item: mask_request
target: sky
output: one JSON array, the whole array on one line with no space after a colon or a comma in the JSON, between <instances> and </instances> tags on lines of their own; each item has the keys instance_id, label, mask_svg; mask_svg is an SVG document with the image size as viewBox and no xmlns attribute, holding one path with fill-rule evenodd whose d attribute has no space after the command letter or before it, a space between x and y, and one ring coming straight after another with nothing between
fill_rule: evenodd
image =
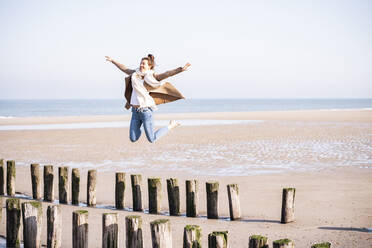
<instances>
[{"instance_id":1,"label":"sky","mask_svg":"<svg viewBox=\"0 0 372 248\"><path fill-rule=\"evenodd\" d=\"M182 1L93 1L29 1L25 0L11 1L0 1L0 99L102 99L123 97L125 74L104 59L108 55L130 68L138 68L141 58L150 53L154 55L157 64L156 71L161 72L176 68L190 62L191 66L188 70L165 80L172 83L187 98L372 98L372 1L362 0L266 1L233 0L225 1L192 0Z\"/></svg>"}]
</instances>

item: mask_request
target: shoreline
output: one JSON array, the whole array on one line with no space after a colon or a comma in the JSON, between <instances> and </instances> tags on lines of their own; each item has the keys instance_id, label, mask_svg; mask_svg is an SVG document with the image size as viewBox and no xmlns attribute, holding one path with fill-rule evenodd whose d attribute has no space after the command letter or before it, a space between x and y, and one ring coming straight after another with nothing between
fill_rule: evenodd
<instances>
[{"instance_id":1,"label":"shoreline","mask_svg":"<svg viewBox=\"0 0 372 248\"><path fill-rule=\"evenodd\" d=\"M167 114L184 114L188 115L192 114L211 113L238 113L261 112L278 112L309 111L371 111L372 109L372 108L368 107L364 108L335 108L313 109L298 109L276 110L261 110L239 111L210 111L188 112L170 112ZM118 116L123 116L121 115L123 114L99 114L95 115L65 115L35 116L0 116L0 120L4 119L23 118L61 118L65 117L69 118L74 117L102 117L107 116L111 117ZM130 110L125 110L124 115L130 115ZM164 113L160 112L160 115L164 115L167 113Z\"/></svg>"},{"instance_id":2,"label":"shoreline","mask_svg":"<svg viewBox=\"0 0 372 248\"><path fill-rule=\"evenodd\" d=\"M323 122L328 121L343 122L347 121L352 122L372 122L372 109L359 109L347 110L344 109L340 110L302 110L270 111L229 112L209 112L187 113L171 113L163 114L155 112L155 120L185 119L186 120L194 119L205 120L266 120L273 121L277 120L292 121L316 121ZM22 117L0 118L0 126L11 125L25 125L48 124L73 123L100 122L107 122L130 121L131 116L128 111L128 114L118 115L98 115L76 116L54 116L32 117ZM370 116L365 114L370 112Z\"/></svg>"}]
</instances>

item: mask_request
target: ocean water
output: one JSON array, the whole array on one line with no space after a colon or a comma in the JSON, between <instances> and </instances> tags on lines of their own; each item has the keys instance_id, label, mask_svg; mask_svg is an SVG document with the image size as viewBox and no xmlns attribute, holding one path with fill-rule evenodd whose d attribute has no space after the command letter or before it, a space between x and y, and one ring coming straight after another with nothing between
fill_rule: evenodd
<instances>
[{"instance_id":1,"label":"ocean water","mask_svg":"<svg viewBox=\"0 0 372 248\"><path fill-rule=\"evenodd\" d=\"M212 112L229 112L252 111L298 110L324 110L329 109L333 110L350 109L372 109L372 99L187 99L161 105L159 107L158 113L181 113ZM75 116L98 115L113 115L130 114L130 112L124 108L125 104L125 99L72 99L70 100L0 100L0 118L22 117L41 116Z\"/></svg>"}]
</instances>

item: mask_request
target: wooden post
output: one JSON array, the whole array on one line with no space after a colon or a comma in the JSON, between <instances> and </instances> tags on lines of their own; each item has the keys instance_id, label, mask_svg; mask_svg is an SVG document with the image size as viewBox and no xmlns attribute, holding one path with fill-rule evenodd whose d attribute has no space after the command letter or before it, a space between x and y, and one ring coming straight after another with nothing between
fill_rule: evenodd
<instances>
[{"instance_id":1,"label":"wooden post","mask_svg":"<svg viewBox=\"0 0 372 248\"><path fill-rule=\"evenodd\" d=\"M124 198L125 192L125 176L126 174L122 172L117 172L116 175L115 195L115 205L116 209L124 209L125 201L125 196Z\"/></svg>"},{"instance_id":2,"label":"wooden post","mask_svg":"<svg viewBox=\"0 0 372 248\"><path fill-rule=\"evenodd\" d=\"M72 169L71 184L71 194L72 198L71 200L73 205L79 205L79 201L80 183L80 173L79 169L75 168Z\"/></svg>"},{"instance_id":3,"label":"wooden post","mask_svg":"<svg viewBox=\"0 0 372 248\"><path fill-rule=\"evenodd\" d=\"M5 180L4 175L5 177L4 170L4 160L2 159L0 159L0 195L5 195Z\"/></svg>"},{"instance_id":4,"label":"wooden post","mask_svg":"<svg viewBox=\"0 0 372 248\"><path fill-rule=\"evenodd\" d=\"M96 183L97 171L95 170L90 170L88 171L87 190L87 206L90 206L95 207L96 205Z\"/></svg>"},{"instance_id":5,"label":"wooden post","mask_svg":"<svg viewBox=\"0 0 372 248\"><path fill-rule=\"evenodd\" d=\"M169 212L171 216L179 216L180 214L180 198L179 189L178 180L174 178L169 178L171 179L167 179L167 186L168 198L169 208Z\"/></svg>"},{"instance_id":6,"label":"wooden post","mask_svg":"<svg viewBox=\"0 0 372 248\"><path fill-rule=\"evenodd\" d=\"M186 216L189 217L197 217L198 215L198 208L197 210L198 202L198 191L199 185L197 180L186 180Z\"/></svg>"},{"instance_id":7,"label":"wooden post","mask_svg":"<svg viewBox=\"0 0 372 248\"><path fill-rule=\"evenodd\" d=\"M67 167L59 167L59 203L67 204L68 202L68 172L69 168Z\"/></svg>"},{"instance_id":8,"label":"wooden post","mask_svg":"<svg viewBox=\"0 0 372 248\"><path fill-rule=\"evenodd\" d=\"M72 230L73 244L73 248L88 248L88 211L84 210L73 211L73 226Z\"/></svg>"},{"instance_id":9,"label":"wooden post","mask_svg":"<svg viewBox=\"0 0 372 248\"><path fill-rule=\"evenodd\" d=\"M42 221L42 204L39 202L25 202L21 204L22 206L23 233L24 247L41 247L41 243Z\"/></svg>"},{"instance_id":10,"label":"wooden post","mask_svg":"<svg viewBox=\"0 0 372 248\"><path fill-rule=\"evenodd\" d=\"M324 243L320 243L312 245L311 248L331 248L331 244L330 242L326 242Z\"/></svg>"},{"instance_id":11,"label":"wooden post","mask_svg":"<svg viewBox=\"0 0 372 248\"><path fill-rule=\"evenodd\" d=\"M53 166L51 165L45 165L44 168L44 176L43 174L44 180L44 201L46 201L53 202L54 200L54 182L53 184L54 179Z\"/></svg>"},{"instance_id":12,"label":"wooden post","mask_svg":"<svg viewBox=\"0 0 372 248\"><path fill-rule=\"evenodd\" d=\"M241 218L240 197L239 199L239 188L237 184L228 184L227 187L229 203L229 207L230 217L231 220L236 220Z\"/></svg>"},{"instance_id":13,"label":"wooden post","mask_svg":"<svg viewBox=\"0 0 372 248\"><path fill-rule=\"evenodd\" d=\"M133 207L133 211L143 211L142 202L141 188L142 182L142 176L140 175L131 175L131 183L132 191Z\"/></svg>"},{"instance_id":14,"label":"wooden post","mask_svg":"<svg viewBox=\"0 0 372 248\"><path fill-rule=\"evenodd\" d=\"M259 235L253 235L249 237L249 243L248 248L268 248L268 241L267 237Z\"/></svg>"},{"instance_id":15,"label":"wooden post","mask_svg":"<svg viewBox=\"0 0 372 248\"><path fill-rule=\"evenodd\" d=\"M7 195L10 196L14 196L15 194L15 182L16 174L15 161L13 160L9 160L11 161L7 161Z\"/></svg>"},{"instance_id":16,"label":"wooden post","mask_svg":"<svg viewBox=\"0 0 372 248\"><path fill-rule=\"evenodd\" d=\"M208 182L206 183L207 199L207 218L210 219L218 219L218 195L219 183L217 182Z\"/></svg>"},{"instance_id":17,"label":"wooden post","mask_svg":"<svg viewBox=\"0 0 372 248\"><path fill-rule=\"evenodd\" d=\"M154 221L150 222L151 231L152 243L152 247L155 248L172 248L172 241L171 230L170 221L167 219L159 219Z\"/></svg>"},{"instance_id":18,"label":"wooden post","mask_svg":"<svg viewBox=\"0 0 372 248\"><path fill-rule=\"evenodd\" d=\"M183 248L200 248L202 247L201 242L201 230L200 226L196 225L186 225L184 229L183 244Z\"/></svg>"},{"instance_id":19,"label":"wooden post","mask_svg":"<svg viewBox=\"0 0 372 248\"><path fill-rule=\"evenodd\" d=\"M285 188L283 189L282 198L282 204L281 219L281 223L287 223L292 222L295 220L294 215L294 206L295 192L295 188Z\"/></svg>"},{"instance_id":20,"label":"wooden post","mask_svg":"<svg viewBox=\"0 0 372 248\"><path fill-rule=\"evenodd\" d=\"M42 198L41 195L41 190L40 175L39 164L31 164L30 167L31 177L32 185L32 189L33 199L38 200Z\"/></svg>"},{"instance_id":21,"label":"wooden post","mask_svg":"<svg viewBox=\"0 0 372 248\"><path fill-rule=\"evenodd\" d=\"M142 224L142 220L140 216L130 215L132 216L127 216L125 217L126 227L126 248L143 248Z\"/></svg>"},{"instance_id":22,"label":"wooden post","mask_svg":"<svg viewBox=\"0 0 372 248\"><path fill-rule=\"evenodd\" d=\"M220 231L216 232L213 232L208 235L208 248L228 248L228 231Z\"/></svg>"},{"instance_id":23,"label":"wooden post","mask_svg":"<svg viewBox=\"0 0 372 248\"><path fill-rule=\"evenodd\" d=\"M62 230L62 218L60 206L56 205L49 205L47 209L47 247L50 248L60 248L61 246Z\"/></svg>"},{"instance_id":24,"label":"wooden post","mask_svg":"<svg viewBox=\"0 0 372 248\"><path fill-rule=\"evenodd\" d=\"M20 246L20 233L21 213L20 200L15 198L11 198L6 200L6 247L14 247L19 248Z\"/></svg>"},{"instance_id":25,"label":"wooden post","mask_svg":"<svg viewBox=\"0 0 372 248\"><path fill-rule=\"evenodd\" d=\"M281 240L277 240L273 242L273 248L294 248L294 244L293 241L292 241L288 239L279 239Z\"/></svg>"},{"instance_id":26,"label":"wooden post","mask_svg":"<svg viewBox=\"0 0 372 248\"><path fill-rule=\"evenodd\" d=\"M148 178L148 186L149 206L149 213L154 214L159 214L161 209L161 179L159 178Z\"/></svg>"},{"instance_id":27,"label":"wooden post","mask_svg":"<svg viewBox=\"0 0 372 248\"><path fill-rule=\"evenodd\" d=\"M117 214L115 213L104 213L102 216L102 247L105 248L117 248L118 246L118 221Z\"/></svg>"}]
</instances>

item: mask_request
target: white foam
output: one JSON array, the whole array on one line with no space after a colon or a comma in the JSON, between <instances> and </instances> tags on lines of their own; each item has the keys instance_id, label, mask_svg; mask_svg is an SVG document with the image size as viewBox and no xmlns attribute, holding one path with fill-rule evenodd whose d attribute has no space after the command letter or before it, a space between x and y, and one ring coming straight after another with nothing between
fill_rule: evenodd
<instances>
[{"instance_id":1,"label":"white foam","mask_svg":"<svg viewBox=\"0 0 372 248\"><path fill-rule=\"evenodd\" d=\"M23 130L49 130L72 129L78 129L101 128L118 128L129 127L131 121L118 121L116 122L95 122L77 123L55 124L46 124L24 125L6 125L0 126L0 131ZM186 119L184 120L178 120L182 126L197 126L220 125L245 124L251 124L263 122L262 120L212 120L190 119ZM160 120L155 122L156 126L164 126L168 125L169 121L164 120Z\"/></svg>"},{"instance_id":2,"label":"white foam","mask_svg":"<svg viewBox=\"0 0 372 248\"><path fill-rule=\"evenodd\" d=\"M318 109L320 111L368 111L372 110L372 108L333 108L329 109ZM302 109L305 110L307 109ZM317 109L313 109L316 110L317 110Z\"/></svg>"}]
</instances>

